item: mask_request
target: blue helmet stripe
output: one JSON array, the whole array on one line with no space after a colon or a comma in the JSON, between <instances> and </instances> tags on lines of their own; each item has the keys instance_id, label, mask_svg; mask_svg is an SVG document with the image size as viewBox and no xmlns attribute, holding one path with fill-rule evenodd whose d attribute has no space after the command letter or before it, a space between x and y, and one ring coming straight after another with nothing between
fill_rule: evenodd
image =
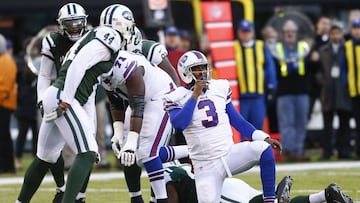
<instances>
[{"instance_id":1,"label":"blue helmet stripe","mask_svg":"<svg viewBox=\"0 0 360 203\"><path fill-rule=\"evenodd\" d=\"M192 51L192 54L193 52L198 59L203 59L202 55L198 52L196 51Z\"/></svg>"}]
</instances>

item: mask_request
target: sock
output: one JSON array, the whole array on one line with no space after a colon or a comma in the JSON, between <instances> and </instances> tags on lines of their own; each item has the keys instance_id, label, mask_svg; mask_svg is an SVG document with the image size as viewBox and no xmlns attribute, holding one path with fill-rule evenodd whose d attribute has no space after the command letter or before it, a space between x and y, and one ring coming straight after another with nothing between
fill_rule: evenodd
<instances>
[{"instance_id":1,"label":"sock","mask_svg":"<svg viewBox=\"0 0 360 203\"><path fill-rule=\"evenodd\" d=\"M263 197L263 202L266 203L274 203L275 201L275 197Z\"/></svg>"},{"instance_id":2,"label":"sock","mask_svg":"<svg viewBox=\"0 0 360 203\"><path fill-rule=\"evenodd\" d=\"M144 203L144 201L141 195L139 196L131 197L131 203Z\"/></svg>"},{"instance_id":3,"label":"sock","mask_svg":"<svg viewBox=\"0 0 360 203\"><path fill-rule=\"evenodd\" d=\"M264 201L263 202L263 197L261 193L260 195L258 195L252 198L249 202L250 203L263 203Z\"/></svg>"},{"instance_id":4,"label":"sock","mask_svg":"<svg viewBox=\"0 0 360 203\"><path fill-rule=\"evenodd\" d=\"M297 196L293 198L292 198L290 202L291 203L310 203L309 198L309 196Z\"/></svg>"},{"instance_id":5,"label":"sock","mask_svg":"<svg viewBox=\"0 0 360 203\"><path fill-rule=\"evenodd\" d=\"M54 180L58 188L59 188L65 185L64 172L64 160L61 154L60 156L55 164L51 164L50 169L51 172L54 178Z\"/></svg>"},{"instance_id":6,"label":"sock","mask_svg":"<svg viewBox=\"0 0 360 203\"><path fill-rule=\"evenodd\" d=\"M64 184L62 187L58 187L57 189L58 189L63 192L64 192L66 188Z\"/></svg>"},{"instance_id":7,"label":"sock","mask_svg":"<svg viewBox=\"0 0 360 203\"><path fill-rule=\"evenodd\" d=\"M74 202L78 193L81 189L85 182L91 170L96 159L96 153L91 151L83 153L77 154L74 162L72 166L69 171L66 186L66 190L63 198L62 203Z\"/></svg>"},{"instance_id":8,"label":"sock","mask_svg":"<svg viewBox=\"0 0 360 203\"><path fill-rule=\"evenodd\" d=\"M275 181L276 177L275 166L275 161L273 152L271 147L270 146L266 149L265 149L260 158L260 172L262 184L264 200L264 202L268 199L270 198L275 199Z\"/></svg>"},{"instance_id":9,"label":"sock","mask_svg":"<svg viewBox=\"0 0 360 203\"><path fill-rule=\"evenodd\" d=\"M130 166L124 166L123 171L124 169L125 180L130 193L136 193L140 192L140 195L141 197L141 183L140 179L142 170L136 163ZM139 196L139 195L133 194L135 196Z\"/></svg>"},{"instance_id":10,"label":"sock","mask_svg":"<svg viewBox=\"0 0 360 203\"><path fill-rule=\"evenodd\" d=\"M322 191L321 192L309 195L309 202L312 203L322 202L326 201L325 192L324 190Z\"/></svg>"},{"instance_id":11,"label":"sock","mask_svg":"<svg viewBox=\"0 0 360 203\"><path fill-rule=\"evenodd\" d=\"M30 165L27 170L24 176L24 180L20 193L18 197L18 200L23 203L29 203L32 197L39 187L41 183L51 164L39 159L40 158L36 157L35 158Z\"/></svg>"},{"instance_id":12,"label":"sock","mask_svg":"<svg viewBox=\"0 0 360 203\"><path fill-rule=\"evenodd\" d=\"M159 151L159 156L161 159L161 160L163 163L168 162L182 158L184 158L188 156L189 155L187 146L185 145L181 145L177 146L162 146Z\"/></svg>"},{"instance_id":13,"label":"sock","mask_svg":"<svg viewBox=\"0 0 360 203\"><path fill-rule=\"evenodd\" d=\"M85 193L89 180L92 169L93 168L91 168L85 181L81 189L80 188L80 193Z\"/></svg>"},{"instance_id":14,"label":"sock","mask_svg":"<svg viewBox=\"0 0 360 203\"><path fill-rule=\"evenodd\" d=\"M150 160L143 163L148 174L148 177L152 188L154 192L155 196L158 201L157 202L162 199L167 199L167 195L164 178L164 171L160 157L152 157L154 158Z\"/></svg>"}]
</instances>

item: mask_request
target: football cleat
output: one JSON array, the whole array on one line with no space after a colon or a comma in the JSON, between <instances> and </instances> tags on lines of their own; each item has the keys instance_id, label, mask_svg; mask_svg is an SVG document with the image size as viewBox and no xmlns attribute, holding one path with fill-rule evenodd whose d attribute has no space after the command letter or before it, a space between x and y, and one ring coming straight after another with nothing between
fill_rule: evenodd
<instances>
[{"instance_id":1,"label":"football cleat","mask_svg":"<svg viewBox=\"0 0 360 203\"><path fill-rule=\"evenodd\" d=\"M353 203L353 202L352 198L343 192L341 188L335 183L331 183L325 190L325 195L327 203Z\"/></svg>"},{"instance_id":2,"label":"football cleat","mask_svg":"<svg viewBox=\"0 0 360 203\"><path fill-rule=\"evenodd\" d=\"M85 203L85 197L81 198L80 198L76 200L75 199L75 203Z\"/></svg>"},{"instance_id":3,"label":"football cleat","mask_svg":"<svg viewBox=\"0 0 360 203\"><path fill-rule=\"evenodd\" d=\"M63 198L64 192L59 189L56 189L56 193L53 200L53 203L61 203Z\"/></svg>"},{"instance_id":4,"label":"football cleat","mask_svg":"<svg viewBox=\"0 0 360 203\"><path fill-rule=\"evenodd\" d=\"M290 176L285 176L280 182L277 186L276 191L276 198L278 199L278 203L289 203L290 201L290 191L292 186L293 178Z\"/></svg>"}]
</instances>

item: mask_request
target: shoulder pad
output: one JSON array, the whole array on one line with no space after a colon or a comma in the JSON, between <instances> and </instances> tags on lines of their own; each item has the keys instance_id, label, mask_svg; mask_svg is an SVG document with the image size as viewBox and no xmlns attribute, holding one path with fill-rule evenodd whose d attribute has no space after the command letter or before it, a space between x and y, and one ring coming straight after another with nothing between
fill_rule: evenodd
<instances>
[{"instance_id":1,"label":"shoulder pad","mask_svg":"<svg viewBox=\"0 0 360 203\"><path fill-rule=\"evenodd\" d=\"M96 28L95 27L94 33L95 31L95 38L96 38L100 41L106 46L108 47L115 52L121 49L121 38L119 33L115 30L109 27L105 26L100 26Z\"/></svg>"}]
</instances>

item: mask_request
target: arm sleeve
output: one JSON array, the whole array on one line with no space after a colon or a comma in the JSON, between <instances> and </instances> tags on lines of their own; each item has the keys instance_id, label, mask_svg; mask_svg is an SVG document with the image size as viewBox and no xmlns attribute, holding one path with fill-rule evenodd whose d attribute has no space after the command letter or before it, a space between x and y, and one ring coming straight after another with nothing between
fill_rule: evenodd
<instances>
[{"instance_id":1,"label":"arm sleeve","mask_svg":"<svg viewBox=\"0 0 360 203\"><path fill-rule=\"evenodd\" d=\"M256 130L254 126L244 119L241 115L235 108L231 102L228 102L226 106L226 111L229 117L230 123L232 126L244 136L250 138L252 141L252 135L255 130Z\"/></svg>"},{"instance_id":2,"label":"arm sleeve","mask_svg":"<svg viewBox=\"0 0 360 203\"><path fill-rule=\"evenodd\" d=\"M38 77L37 86L37 93L38 97L37 101L38 103L43 100L43 95L46 89L51 85L52 73L53 69L55 68L53 60L52 60L48 57L43 55L41 58L41 63Z\"/></svg>"},{"instance_id":3,"label":"arm sleeve","mask_svg":"<svg viewBox=\"0 0 360 203\"><path fill-rule=\"evenodd\" d=\"M102 61L106 61L110 59L111 55L111 50L98 40L93 40L85 45L77 54L71 63L68 69L65 80L64 88L61 99L65 102L71 104L75 96L75 94L80 83L85 74L86 70L92 67L96 64Z\"/></svg>"},{"instance_id":4,"label":"arm sleeve","mask_svg":"<svg viewBox=\"0 0 360 203\"><path fill-rule=\"evenodd\" d=\"M169 111L170 119L170 120L172 124L175 129L184 130L190 123L191 122L194 110L197 100L192 98L190 98L185 104L183 108L175 108Z\"/></svg>"},{"instance_id":5,"label":"arm sleeve","mask_svg":"<svg viewBox=\"0 0 360 203\"><path fill-rule=\"evenodd\" d=\"M268 48L264 45L265 66L265 76L267 83L267 88L271 89L275 89L277 86L276 74L274 61Z\"/></svg>"}]
</instances>

